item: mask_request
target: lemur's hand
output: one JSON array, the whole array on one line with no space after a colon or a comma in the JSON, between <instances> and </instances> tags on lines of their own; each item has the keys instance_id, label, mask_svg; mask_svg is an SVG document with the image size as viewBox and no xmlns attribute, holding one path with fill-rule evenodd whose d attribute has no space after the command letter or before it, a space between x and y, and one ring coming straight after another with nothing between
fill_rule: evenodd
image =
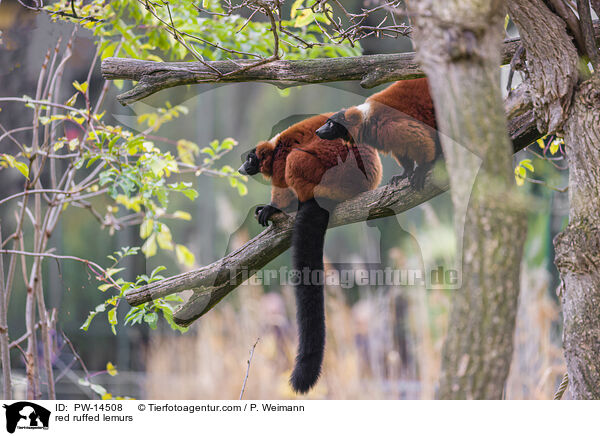
<instances>
[{"instance_id":1,"label":"lemur's hand","mask_svg":"<svg viewBox=\"0 0 600 436\"><path fill-rule=\"evenodd\" d=\"M275 213L280 212L279 209L269 204L264 206L258 206L255 211L255 214L259 223L264 226L268 226L268 221L271 216Z\"/></svg>"}]
</instances>

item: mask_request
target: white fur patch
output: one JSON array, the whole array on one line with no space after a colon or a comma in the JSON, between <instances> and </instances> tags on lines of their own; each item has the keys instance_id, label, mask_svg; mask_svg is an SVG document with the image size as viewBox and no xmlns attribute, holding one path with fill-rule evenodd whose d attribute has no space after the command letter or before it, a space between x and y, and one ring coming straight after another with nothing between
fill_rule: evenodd
<instances>
[{"instance_id":1,"label":"white fur patch","mask_svg":"<svg viewBox=\"0 0 600 436\"><path fill-rule=\"evenodd\" d=\"M362 104L357 106L357 109L361 111L363 115L364 118L367 118L369 115L371 110L371 106L370 102L366 102Z\"/></svg>"},{"instance_id":2,"label":"white fur patch","mask_svg":"<svg viewBox=\"0 0 600 436\"><path fill-rule=\"evenodd\" d=\"M280 136L280 133L279 133L273 137L273 138L268 141L269 142L274 145L276 145L277 141Z\"/></svg>"}]
</instances>

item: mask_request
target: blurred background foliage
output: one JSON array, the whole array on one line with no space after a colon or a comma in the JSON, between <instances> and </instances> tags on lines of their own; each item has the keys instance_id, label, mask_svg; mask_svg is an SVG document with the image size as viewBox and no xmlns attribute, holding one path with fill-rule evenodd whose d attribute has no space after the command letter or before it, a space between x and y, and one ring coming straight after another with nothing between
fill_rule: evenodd
<instances>
[{"instance_id":1,"label":"blurred background foliage","mask_svg":"<svg viewBox=\"0 0 600 436\"><path fill-rule=\"evenodd\" d=\"M102 228L87 210L71 207L66 211L50 242L57 252L89 259L107 268L113 263L106 257L126 247L144 247L120 260L118 277L132 283L143 274L168 276L213 262L262 231L253 216L254 206L268 202L270 186L258 177L245 181L234 175L244 152L305 116L355 104L377 90L364 90L356 83L327 84L280 89L268 84L201 85L166 90L129 107L119 107L114 96L120 91L111 85L104 103L104 122L135 132L148 132L157 147L195 170L174 175L177 183L185 183L199 195L171 195L168 212L178 214L165 231L150 213L140 224L118 230ZM120 304L115 336L104 315L82 329L90 311L107 301L96 280L79 262L45 261L43 271L47 306L58 309L58 327L64 332L90 370L100 372L94 380L115 395L157 399L238 398L251 345L260 338L254 354L245 399L295 398L287 383L295 349L295 312L292 291L288 286L244 284L183 334L170 328L164 320L152 316L135 325L124 326L122 322L130 308ZM427 290L420 286L326 287L328 331L323 381L308 396L312 398L432 398L439 371L441 345L446 329L451 290ZM544 150L536 144L535 153L524 151L515 156L515 178L525 180L521 187L534 197L530 211L514 359L506 394L507 398L550 398L564 370L556 294L558 276L553 265L552 238L564 226L567 210L567 195L550 188L566 185L566 173L560 169L561 150L555 149L556 162L535 157ZM400 216L329 230L325 250L329 269L349 264L356 267L377 265L401 269L451 269L455 259L451 202L447 193ZM80 26L63 82L83 84L98 45L102 58L116 54L150 60L193 60L188 51L162 30L154 17L134 1L93 2L77 3ZM49 3L48 14L27 10L14 1L1 1L0 96L32 95L46 50L54 47L59 36L67 40L74 26L56 12L71 10L70 2ZM212 40L193 49L206 60L237 56L234 51L270 54L271 36L264 23L250 22L245 32L233 34L248 17L219 19L205 15L200 23L189 24L193 2L172 1L176 28ZM360 45L325 45L309 50L283 43L285 59L411 51L408 38L380 39L373 37L362 40ZM76 381L82 375L71 365L74 355L57 334L54 363L62 378L57 387L58 398L97 398L97 394ZM21 335L26 291L22 280L15 281L9 314L9 329ZM22 174L4 169L0 173L0 199L21 190ZM27 108L14 105L0 112L0 123L15 129L29 116ZM110 198L96 200L96 208L105 210L119 203L122 211L136 207L122 189ZM97 63L88 86L92 100L99 94L103 83ZM15 204L0 205L2 223L14 222ZM384 157L384 183L399 170L393 160ZM297 26L305 38L318 38L318 29L312 24ZM288 252L267 266L274 270L291 265ZM24 377L22 356L12 353L13 365ZM106 362L113 362L120 372L110 377ZM76 91L64 85L64 102ZM210 44L223 44L228 51L212 49ZM346 2L349 9L363 3L359 0ZM532 173L540 183L526 183ZM157 204L155 214L165 214ZM205 170L197 170L207 158ZM218 154L218 165L210 160ZM0 142L1 153L7 142Z\"/></svg>"}]
</instances>

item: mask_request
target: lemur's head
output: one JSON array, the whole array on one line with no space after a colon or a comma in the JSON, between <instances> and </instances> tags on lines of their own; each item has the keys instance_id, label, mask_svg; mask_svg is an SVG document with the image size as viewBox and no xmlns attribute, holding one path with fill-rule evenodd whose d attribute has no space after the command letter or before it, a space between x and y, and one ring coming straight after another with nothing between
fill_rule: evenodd
<instances>
[{"instance_id":1,"label":"lemur's head","mask_svg":"<svg viewBox=\"0 0 600 436\"><path fill-rule=\"evenodd\" d=\"M321 139L332 140L340 138L347 141L353 141L357 136L359 127L363 120L363 112L355 106L347 109L343 109L330 116L325 124L318 129L315 132Z\"/></svg>"},{"instance_id":2,"label":"lemur's head","mask_svg":"<svg viewBox=\"0 0 600 436\"><path fill-rule=\"evenodd\" d=\"M272 174L272 161L274 148L271 142L267 141L259 143L256 148L252 149L246 156L243 164L238 170L239 174L252 176L260 172L266 177L270 177Z\"/></svg>"}]
</instances>

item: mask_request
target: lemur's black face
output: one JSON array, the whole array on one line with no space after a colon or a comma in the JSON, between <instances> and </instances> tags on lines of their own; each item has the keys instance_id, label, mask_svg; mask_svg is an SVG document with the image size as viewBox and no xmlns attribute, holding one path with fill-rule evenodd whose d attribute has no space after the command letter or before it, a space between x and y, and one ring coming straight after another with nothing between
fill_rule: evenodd
<instances>
[{"instance_id":1,"label":"lemur's black face","mask_svg":"<svg viewBox=\"0 0 600 436\"><path fill-rule=\"evenodd\" d=\"M350 135L345 125L345 111L343 110L336 113L330 117L324 125L317 129L315 133L322 139L328 140L332 140L340 138L347 140L350 139Z\"/></svg>"},{"instance_id":2,"label":"lemur's black face","mask_svg":"<svg viewBox=\"0 0 600 436\"><path fill-rule=\"evenodd\" d=\"M243 175L247 175L251 176L259 173L260 169L260 160L256 154L256 149L253 149L248 153L244 162L238 170L239 173Z\"/></svg>"}]
</instances>

